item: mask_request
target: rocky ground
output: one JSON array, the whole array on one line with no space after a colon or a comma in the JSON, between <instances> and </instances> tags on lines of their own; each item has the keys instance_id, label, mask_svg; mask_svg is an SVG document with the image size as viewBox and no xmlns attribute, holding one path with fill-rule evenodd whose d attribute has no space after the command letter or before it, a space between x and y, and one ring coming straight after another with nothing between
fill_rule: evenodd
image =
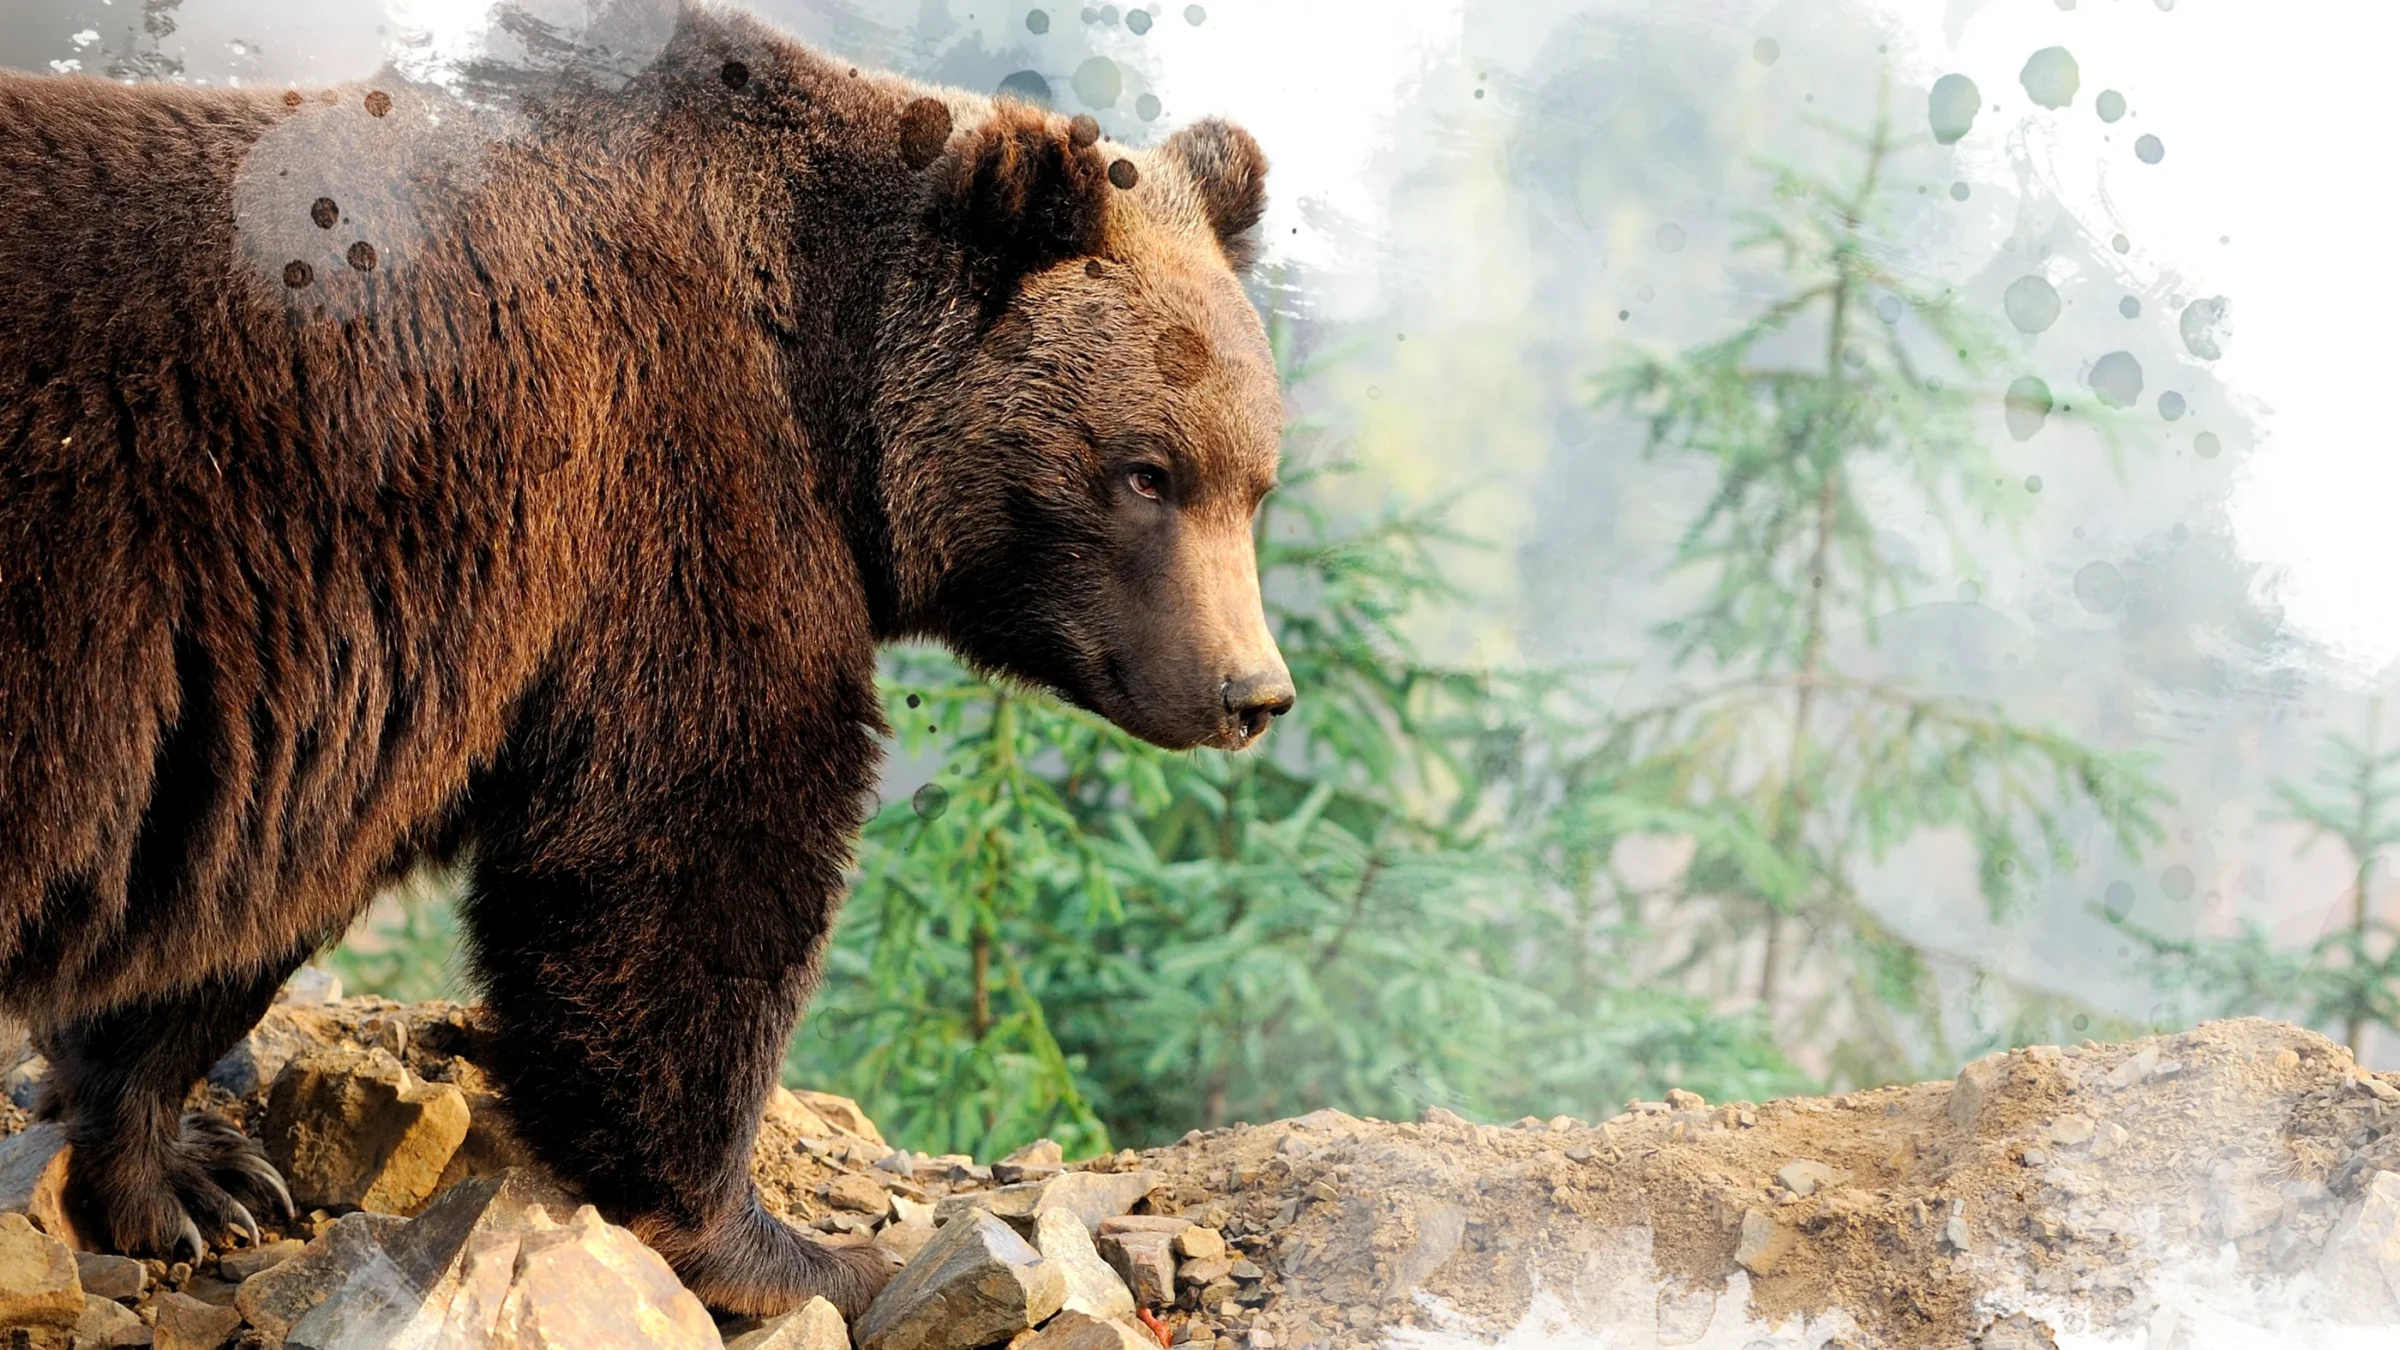
<instances>
[{"instance_id":1,"label":"rocky ground","mask_svg":"<svg viewBox=\"0 0 2400 1350\"><path fill-rule=\"evenodd\" d=\"M1129 1347L1620 1346L1939 1348L2389 1345L2400 1326L2400 1084L2359 1071L2340 1047L2285 1024L2237 1020L2123 1046L2034 1047L1976 1060L1954 1080L1787 1102L1711 1104L1681 1092L1597 1124L1562 1118L1476 1126L1440 1110L1397 1125L1326 1111L1065 1165L1052 1145L988 1163L892 1149L851 1101L817 1092L778 1093L763 1120L755 1172L769 1207L837 1243L875 1243L906 1267L853 1327L820 1302L769 1324L714 1320L643 1245L561 1191L520 1153L477 1062L471 1009L335 998L324 977L305 972L264 1024L215 1070L200 1094L266 1144L305 1212L300 1222L174 1265L91 1253L60 1199L64 1143L25 1114L44 1066L17 1035L0 1044L0 1347L349 1350L353 1347L732 1347L736 1350L1125 1350Z\"/></svg>"}]
</instances>

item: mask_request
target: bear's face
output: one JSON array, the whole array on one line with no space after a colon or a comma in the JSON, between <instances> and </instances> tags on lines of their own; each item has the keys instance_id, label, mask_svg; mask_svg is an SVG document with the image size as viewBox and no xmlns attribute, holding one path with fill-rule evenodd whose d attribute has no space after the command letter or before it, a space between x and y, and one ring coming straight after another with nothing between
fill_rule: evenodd
<instances>
[{"instance_id":1,"label":"bear's face","mask_svg":"<svg viewBox=\"0 0 2400 1350\"><path fill-rule=\"evenodd\" d=\"M924 597L924 624L974 664L1041 684L1162 747L1244 747L1293 702L1292 682L1263 616L1252 531L1260 501L1275 484L1282 416L1272 353L1235 270L1262 205L1263 158L1244 133L1210 122L1180 133L1139 163L1091 144L1076 127L1005 106L998 115L1032 131L1030 157L1056 156L1067 194L1094 212L1098 227L1011 275L960 362L928 376L915 472L888 481L903 588ZM1076 184L1078 158L1103 176L1097 191Z\"/></svg>"}]
</instances>

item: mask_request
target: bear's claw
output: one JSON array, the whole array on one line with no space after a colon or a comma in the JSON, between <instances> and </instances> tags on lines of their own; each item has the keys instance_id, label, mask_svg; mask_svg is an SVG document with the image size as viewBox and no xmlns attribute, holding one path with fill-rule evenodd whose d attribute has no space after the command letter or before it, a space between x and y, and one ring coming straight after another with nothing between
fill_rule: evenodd
<instances>
[{"instance_id":1,"label":"bear's claw","mask_svg":"<svg viewBox=\"0 0 2400 1350\"><path fill-rule=\"evenodd\" d=\"M138 1153L97 1158L95 1171L78 1177L114 1250L195 1262L205 1253L209 1234L238 1234L256 1247L265 1237L251 1207L252 1203L293 1220L297 1214L287 1185L256 1143L213 1114L187 1112L163 1159L141 1167Z\"/></svg>"}]
</instances>

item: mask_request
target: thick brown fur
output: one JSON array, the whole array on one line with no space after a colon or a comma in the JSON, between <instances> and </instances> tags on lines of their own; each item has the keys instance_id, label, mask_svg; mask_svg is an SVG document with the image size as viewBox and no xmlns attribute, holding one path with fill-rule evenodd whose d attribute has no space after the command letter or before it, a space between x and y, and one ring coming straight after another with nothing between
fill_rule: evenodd
<instances>
[{"instance_id":1,"label":"thick brown fur","mask_svg":"<svg viewBox=\"0 0 2400 1350\"><path fill-rule=\"evenodd\" d=\"M553 1168L651 1241L714 1307L768 1313L820 1292L855 1314L882 1278L874 1260L813 1245L760 1211L746 1176L756 1118L814 974L877 762L876 643L933 636L979 667L1047 686L1164 745L1243 745L1292 699L1260 611L1248 522L1273 477L1279 410L1264 338L1234 274L1258 215L1264 159L1238 129L1206 122L1147 152L1109 144L1060 116L855 71L740 18L687 9L665 54L627 82L558 81L482 115L396 82L328 90L226 92L0 76L0 1007L34 1025L55 1064L44 1106L75 1138L77 1194L120 1248L164 1254L284 1199L255 1148L206 1118L177 1118L187 1087L257 1018L288 971L351 924L376 889L431 856L463 863L474 962L499 1029L496 1065L522 1133Z\"/></svg>"}]
</instances>

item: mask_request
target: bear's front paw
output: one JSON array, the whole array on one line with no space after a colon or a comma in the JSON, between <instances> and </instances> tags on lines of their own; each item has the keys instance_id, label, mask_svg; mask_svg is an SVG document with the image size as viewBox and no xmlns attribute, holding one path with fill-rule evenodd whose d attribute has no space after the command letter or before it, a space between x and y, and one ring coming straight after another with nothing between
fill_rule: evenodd
<instances>
[{"instance_id":1,"label":"bear's front paw","mask_svg":"<svg viewBox=\"0 0 2400 1350\"><path fill-rule=\"evenodd\" d=\"M135 1148L97 1154L87 1168L82 1155L75 1160L75 1181L113 1250L171 1260L199 1260L209 1238L239 1232L255 1245L263 1239L253 1208L293 1221L297 1213L286 1184L256 1142L213 1114L195 1111L184 1114L178 1134L161 1153Z\"/></svg>"},{"instance_id":2,"label":"bear's front paw","mask_svg":"<svg viewBox=\"0 0 2400 1350\"><path fill-rule=\"evenodd\" d=\"M790 1310L814 1296L826 1297L849 1322L857 1320L898 1267L889 1255L876 1246L830 1246L810 1240L763 1211L754 1201L736 1216L678 1242L679 1235L644 1234L666 1256L685 1285L711 1309L754 1316L773 1316Z\"/></svg>"}]
</instances>

